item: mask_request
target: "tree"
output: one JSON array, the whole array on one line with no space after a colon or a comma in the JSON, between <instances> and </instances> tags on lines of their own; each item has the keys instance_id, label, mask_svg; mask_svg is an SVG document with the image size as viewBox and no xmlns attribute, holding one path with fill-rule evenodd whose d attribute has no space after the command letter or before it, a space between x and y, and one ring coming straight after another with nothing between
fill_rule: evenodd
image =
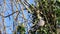
<instances>
[{"instance_id":1,"label":"tree","mask_svg":"<svg viewBox=\"0 0 60 34\"><path fill-rule=\"evenodd\" d=\"M33 0L35 4L31 4L28 2L29 0L10 0L10 4L12 4L10 5L11 6L11 9L12 11L9 12L13 12L11 14L6 10L6 8L8 9L6 6L7 4L6 4L6 0L4 0L4 3L3 3L4 5L3 6L4 8L3 8L4 10L1 9L3 12L0 12L0 15L1 15L2 19L1 19L3 23L2 24L3 24L3 30L4 30L4 33L7 33L5 31L6 30L5 21L4 20L5 20L5 18L7 18L8 16L9 20L11 20L11 15L13 17L13 32L14 34L18 34L19 33L19 34L25 34L26 30L25 29L26 29L26 27L29 28L27 27L29 25L28 23L30 22L30 23L32 23L31 29L29 29L27 31L28 34L35 34L36 33L36 34L53 34L54 33L54 34L57 34L57 27L56 26L57 25L57 22L56 22L57 20L56 20L56 12L58 14L59 10L57 6L59 6L59 2L55 0ZM5 10L9 14L5 16L4 13L5 13ZM28 14L29 17L26 16L26 14ZM1 3L0 6L2 6ZM25 13L26 11L27 13ZM1 7L0 7L1 8ZM25 14L24 14L25 13ZM58 16L59 16L59 15ZM28 19L27 18L28 18ZM30 19L30 20L29 20ZM28 24L28 25L27 24Z\"/></svg>"},{"instance_id":2,"label":"tree","mask_svg":"<svg viewBox=\"0 0 60 34\"><path fill-rule=\"evenodd\" d=\"M53 32L56 34L57 34L57 31L56 30L57 28L56 28L57 23L56 23L56 10L55 10L56 9L56 1L53 0L45 0L45 1L44 0L36 0L35 2L36 2L36 8L35 7L33 7L32 9L30 9L32 13L33 12L33 15L34 17L33 17L33 23L35 23L35 21L37 21L35 26L31 28L33 28L36 29L34 32L30 30L32 32L35 34L35 32L38 32L42 34L53 34ZM37 27L36 26L40 18L41 19L41 18L38 17L43 17L45 22L45 25L43 27L40 26L40 27L37 26ZM38 12L38 10L40 11ZM36 28L34 28L34 27L36 27ZM37 31L38 29L39 31ZM34 8L34 9L33 8ZM33 10L32 9L33 9ZM40 23L41 24L41 23ZM37 29L36 28L37 28Z\"/></svg>"},{"instance_id":3,"label":"tree","mask_svg":"<svg viewBox=\"0 0 60 34\"><path fill-rule=\"evenodd\" d=\"M32 16L33 20L33 22L32 22L34 25L30 31L29 29L30 32L28 33L30 33L33 34L31 33L35 34L36 32L39 33L44 34L42 33L47 34L53 34L53 33L57 34L56 28L57 30L56 25L57 25L56 20L56 11L55 13L56 9L55 11L56 7L56 1L52 0L44 0L46 1L42 0L33 0L36 2L36 6L32 5L34 4L30 5L26 0L25 3L27 6L28 4L28 8L26 7L28 11L28 13L32 14L33 18ZM39 17L42 17L45 22L44 26L40 26L38 25L37 24L41 18ZM41 24L41 23L40 22L40 24Z\"/></svg>"}]
</instances>

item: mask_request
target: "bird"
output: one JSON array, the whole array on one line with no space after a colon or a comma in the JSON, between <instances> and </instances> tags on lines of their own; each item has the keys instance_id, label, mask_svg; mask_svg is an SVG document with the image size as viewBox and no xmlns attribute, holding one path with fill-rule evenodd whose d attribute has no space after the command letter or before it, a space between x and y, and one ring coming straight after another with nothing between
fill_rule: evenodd
<instances>
[{"instance_id":1,"label":"bird","mask_svg":"<svg viewBox=\"0 0 60 34\"><path fill-rule=\"evenodd\" d=\"M36 31L39 27L43 27L45 23L44 19L41 17L40 18L40 19L37 24L33 25L31 28L32 31Z\"/></svg>"},{"instance_id":2,"label":"bird","mask_svg":"<svg viewBox=\"0 0 60 34\"><path fill-rule=\"evenodd\" d=\"M45 22L43 18L41 16L37 24L39 26L44 26Z\"/></svg>"}]
</instances>

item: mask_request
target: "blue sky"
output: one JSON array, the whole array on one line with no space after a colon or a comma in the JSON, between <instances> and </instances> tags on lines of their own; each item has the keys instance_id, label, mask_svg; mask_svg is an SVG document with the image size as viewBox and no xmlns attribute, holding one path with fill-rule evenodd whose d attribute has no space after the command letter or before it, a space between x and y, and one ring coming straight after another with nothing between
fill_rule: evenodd
<instances>
[{"instance_id":1,"label":"blue sky","mask_svg":"<svg viewBox=\"0 0 60 34\"><path fill-rule=\"evenodd\" d=\"M7 34L12 34L13 26L13 21L14 21L12 16L10 16L10 20L9 21L9 17L5 18L5 19L4 22L5 20L6 30ZM5 11L4 16L8 16L7 15L12 13L11 4L9 4L10 2L10 0L6 0L6 13ZM28 15L31 15L29 14L28 14L26 10L24 10L24 14L26 17L26 19L29 19L30 21L30 19ZM3 0L0 0L0 4L2 4L2 8L0 8L0 13L3 8ZM33 0L29 0L30 5L31 4L35 2ZM27 27L30 28L29 25L31 25L31 23L29 21L27 25L29 26ZM14 11L16 11L16 6L14 6ZM20 10L19 7L18 10ZM16 15L16 14L15 13L15 15ZM1 18L0 17L0 19L1 19ZM20 19L21 21L21 18Z\"/></svg>"}]
</instances>

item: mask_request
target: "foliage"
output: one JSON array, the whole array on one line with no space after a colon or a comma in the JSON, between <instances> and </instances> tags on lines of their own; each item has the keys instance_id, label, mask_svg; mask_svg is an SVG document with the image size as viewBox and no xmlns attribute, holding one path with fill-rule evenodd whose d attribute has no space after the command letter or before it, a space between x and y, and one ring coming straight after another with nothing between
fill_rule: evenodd
<instances>
[{"instance_id":1,"label":"foliage","mask_svg":"<svg viewBox=\"0 0 60 34\"><path fill-rule=\"evenodd\" d=\"M36 29L35 31L33 32L31 29L30 31L34 33L37 33L36 32L38 29L40 32L38 33L44 34L42 33L47 34L53 34L53 33L57 34L56 29L57 29L56 26L57 25L56 20L56 8L57 10L56 5L56 1L52 0L36 0L35 3L36 1L36 6L32 7L32 6L28 8L32 8L31 7L33 8L29 10L31 10L30 14L31 12L33 16L33 22L31 23L35 24L34 27L31 28L33 28ZM35 27L37 24L39 20L39 17L43 17L45 22L45 23L44 27L39 27L37 26L37 29L35 28ZM37 21L36 23L34 22ZM38 13L38 11L39 11L39 12ZM44 28L45 28L45 29L44 30ZM43 30L41 30L41 29L42 29ZM46 29L47 29L47 30L46 31Z\"/></svg>"},{"instance_id":2,"label":"foliage","mask_svg":"<svg viewBox=\"0 0 60 34\"><path fill-rule=\"evenodd\" d=\"M25 6L24 3L21 2L25 7L28 10L28 13L32 14L32 18L33 18L32 22L35 25L31 27L31 30L29 30L29 33L34 34L37 33L37 34L53 34L54 33L54 34L57 34L57 31L56 31L58 29L56 28L57 22L56 22L56 14L59 22L60 20L59 18L60 16L59 15L60 15L60 2L56 0L34 0L35 1L35 5L34 4L29 4L26 0L25 2L27 2L25 3L26 5L28 5L28 7ZM39 21L40 17L43 17L45 22L45 25L44 26L37 26L38 21ZM23 31L24 29L19 26L19 28L17 28L19 32L20 31L20 32ZM21 30L18 29L21 29ZM27 4L26 3L27 3ZM36 26L37 26L37 27Z\"/></svg>"},{"instance_id":3,"label":"foliage","mask_svg":"<svg viewBox=\"0 0 60 34\"><path fill-rule=\"evenodd\" d=\"M26 9L28 10L28 13L32 14L32 18L34 19L32 20L32 24L34 24L34 26L31 27L31 30L28 31L29 32L29 34L34 34L37 33L37 34L53 34L54 33L54 34L57 34L57 31L56 30L57 30L56 24L57 25L57 22L56 22L56 14L58 18L60 14L60 9L59 9L59 2L55 0L34 0L35 1L35 5L34 4L30 4L26 1L25 5L27 2L28 8L25 6ZM45 23L44 26L37 26L37 24L40 18L40 17L43 17L44 18ZM19 26L19 28L16 29L20 32L24 30L25 31L23 27L22 28ZM24 5L24 3L22 3ZM58 19L60 21L60 19ZM20 31L19 29L21 29ZM23 34L21 33L21 34ZM36 27L37 26L37 27Z\"/></svg>"},{"instance_id":4,"label":"foliage","mask_svg":"<svg viewBox=\"0 0 60 34\"><path fill-rule=\"evenodd\" d=\"M56 28L57 29L57 26L56 25L57 25L57 22L58 22L58 24L60 24L60 0L33 0L34 2L31 4L29 3L29 0L8 0L9 2L7 2L7 0L5 0L3 1L3 0L0 0L0 19L1 21L0 21L1 23L0 23L1 25L0 26L2 27L0 31L2 32L2 29L4 34L8 33L6 32L6 28L9 27L11 31L13 29L14 34L18 34L19 33L19 34L25 34L26 32L25 30L26 29L26 26L28 28L27 26L29 25L30 26L30 23L33 23L31 24L31 28L30 29L27 29L27 32L28 34L53 34L54 33L54 34L57 34ZM13 21L13 23L12 22L8 22L9 25L11 23L11 25L13 25L13 28L11 29L11 27L10 26L6 26L6 24L7 22L6 21L8 20L9 17L9 21L11 20L11 21ZM41 20L43 21L44 23L43 23L43 26L39 26L42 23ZM24 26L21 24L20 23L23 23L24 24ZM8 19L6 20L6 18ZM28 14L30 14L28 15ZM14 18L12 19L12 18ZM28 22L30 22L28 23ZM39 23L41 23L39 24ZM30 1L31 1L31 0ZM27 13L26 13L27 12ZM27 16L26 16L27 15ZM8 17L8 18L7 17ZM58 20L58 21L57 20ZM19 24L20 24L20 25ZM3 27L2 27L3 26Z\"/></svg>"},{"instance_id":5,"label":"foliage","mask_svg":"<svg viewBox=\"0 0 60 34\"><path fill-rule=\"evenodd\" d=\"M18 25L17 28L17 32L14 32L14 34L19 34L17 33L21 34L25 34L26 30L25 32L25 27L21 24L22 25Z\"/></svg>"},{"instance_id":6,"label":"foliage","mask_svg":"<svg viewBox=\"0 0 60 34\"><path fill-rule=\"evenodd\" d=\"M60 23L60 1L58 0L57 0L56 4L57 2L57 8L56 12L58 23L59 25Z\"/></svg>"},{"instance_id":7,"label":"foliage","mask_svg":"<svg viewBox=\"0 0 60 34\"><path fill-rule=\"evenodd\" d=\"M24 34L25 30L24 27L20 26L17 27L17 32L20 32L20 34Z\"/></svg>"}]
</instances>

